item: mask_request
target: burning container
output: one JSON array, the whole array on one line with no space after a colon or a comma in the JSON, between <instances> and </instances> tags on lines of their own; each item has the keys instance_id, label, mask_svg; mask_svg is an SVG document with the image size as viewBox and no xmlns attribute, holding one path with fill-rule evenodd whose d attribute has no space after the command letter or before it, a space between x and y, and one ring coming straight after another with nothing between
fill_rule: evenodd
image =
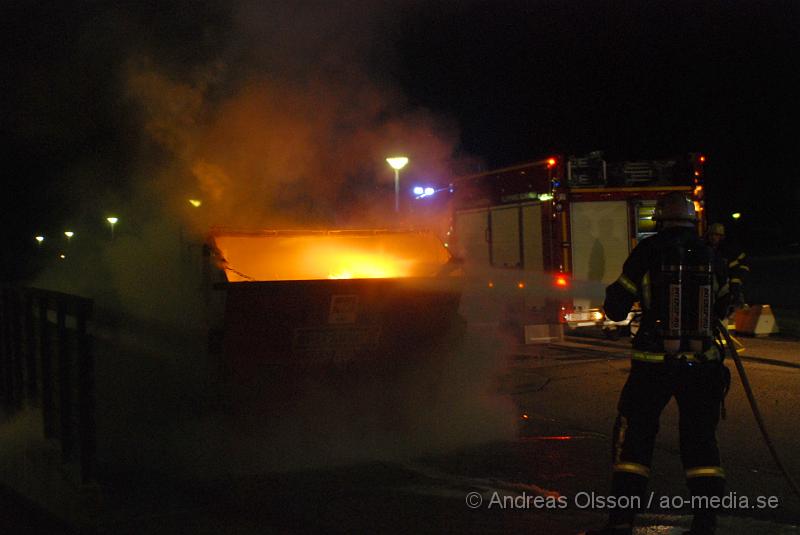
<instances>
[{"instance_id":1,"label":"burning container","mask_svg":"<svg viewBox=\"0 0 800 535\"><path fill-rule=\"evenodd\" d=\"M238 385L257 385L263 378L288 377L293 372L306 373L313 369L348 368L388 369L399 362L408 363L423 357L459 323L458 310L460 295L455 266L448 251L434 234L416 231L281 231L239 232L218 230L211 233L207 242L212 287L216 295L223 294L224 304L210 345L221 357L225 376Z\"/></svg>"}]
</instances>

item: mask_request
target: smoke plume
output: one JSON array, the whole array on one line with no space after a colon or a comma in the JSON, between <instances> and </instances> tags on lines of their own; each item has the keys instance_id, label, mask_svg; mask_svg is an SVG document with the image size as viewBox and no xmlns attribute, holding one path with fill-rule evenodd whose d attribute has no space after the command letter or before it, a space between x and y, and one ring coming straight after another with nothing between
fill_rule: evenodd
<instances>
[{"instance_id":1,"label":"smoke plume","mask_svg":"<svg viewBox=\"0 0 800 535\"><path fill-rule=\"evenodd\" d=\"M394 175L384 158L403 153L411 162L402 173L403 192L416 181L441 182L471 163L457 156L458 128L446 118L412 106L389 82L387 71L375 66L391 55L390 21L405 4L386 7L370 2L340 4L240 2L228 14L227 39L207 49L202 59L180 64L181 50L168 53L145 46L136 47L121 67L122 101L133 112L138 127L136 164L126 201L113 197L120 219L114 238L78 232L65 261L42 275L40 284L96 298L100 443L106 465L158 471L183 470L192 475L297 467L356 460L397 458L513 435L515 425L508 406L493 395L500 351L487 337L455 340L430 359L438 368L399 377L392 394L406 426L401 430L391 428L392 416L382 413L386 390L362 392L363 402L348 406L324 388L309 386L309 405L287 411L268 426L231 419L215 409L214 365L203 356L210 322L202 289L200 242L210 227L249 229L379 228L420 225L411 214L399 217L393 212ZM326 441L309 444L309 431L317 428ZM151 437L131 448L130 436ZM404 192L403 205L413 202ZM432 403L417 407L422 398Z\"/></svg>"}]
</instances>

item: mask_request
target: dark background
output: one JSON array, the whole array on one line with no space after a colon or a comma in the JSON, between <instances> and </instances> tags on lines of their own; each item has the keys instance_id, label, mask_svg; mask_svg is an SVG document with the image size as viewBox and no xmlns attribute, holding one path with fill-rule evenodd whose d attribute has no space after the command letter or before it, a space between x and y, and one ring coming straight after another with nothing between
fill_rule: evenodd
<instances>
[{"instance_id":1,"label":"dark background","mask_svg":"<svg viewBox=\"0 0 800 535\"><path fill-rule=\"evenodd\" d=\"M794 1L524 1L457 1L353 2L345 17L334 2L311 2L297 14L291 3L261 2L260 16L274 7L271 26L276 34L284 18L302 31L305 16L309 33L292 31L294 43L313 42L330 21L335 36L359 51L351 59L375 81L402 94L409 109L422 108L453 121L461 135L456 153L479 159L484 170L558 154L581 154L599 148L611 160L666 158L697 151L707 155L706 176L710 217L725 221L745 246L755 253L797 250L796 207L799 201L797 91L799 6ZM92 210L86 196L124 196L132 183L143 140L141 128L122 93L121 68L133 54L149 54L179 76L190 67L221 58L246 73L265 67L253 61L240 28L242 6L248 2L152 2L7 2L2 11L0 132L4 155L1 219L3 279L30 275L36 267L28 260L35 251L34 234L58 232ZM734 210L744 214L738 223L729 218ZM342 53L337 60L346 65L351 56ZM292 46L281 53L292 58Z\"/></svg>"}]
</instances>

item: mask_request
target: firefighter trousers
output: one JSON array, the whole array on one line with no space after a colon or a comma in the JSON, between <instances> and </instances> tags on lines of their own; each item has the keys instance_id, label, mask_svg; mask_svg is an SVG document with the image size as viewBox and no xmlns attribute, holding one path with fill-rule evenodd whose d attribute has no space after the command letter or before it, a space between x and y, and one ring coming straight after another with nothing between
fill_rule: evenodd
<instances>
[{"instance_id":1,"label":"firefighter trousers","mask_svg":"<svg viewBox=\"0 0 800 535\"><path fill-rule=\"evenodd\" d=\"M712 496L723 496L725 482L716 437L716 429L719 422L721 407L730 377L727 369L719 360L690 363L685 361L643 362L634 360L618 404L618 415L614 426L612 442L613 465L612 496L639 496L639 503L646 504L645 495L649 478L651 461L661 413L668 402L674 395L679 409L680 450L688 487L693 497L701 497L692 501L695 520L693 527L698 533L714 531L715 511L705 506L704 500ZM632 525L636 509L616 509L611 512L610 525L624 527Z\"/></svg>"}]
</instances>

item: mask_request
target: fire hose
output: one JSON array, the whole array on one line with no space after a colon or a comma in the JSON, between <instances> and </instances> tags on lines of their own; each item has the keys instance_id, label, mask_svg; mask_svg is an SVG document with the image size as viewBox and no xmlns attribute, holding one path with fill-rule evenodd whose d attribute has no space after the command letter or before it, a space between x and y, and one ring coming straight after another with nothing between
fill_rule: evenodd
<instances>
[{"instance_id":1,"label":"fire hose","mask_svg":"<svg viewBox=\"0 0 800 535\"><path fill-rule=\"evenodd\" d=\"M718 320L716 326L725 340L728 350L732 357L739 375L750 406L753 414L761 433L774 461L782 474L796 495L800 498L800 489L794 479L788 471L783 463L767 430L762 416L741 360L735 347L734 342L726 327Z\"/></svg>"}]
</instances>

